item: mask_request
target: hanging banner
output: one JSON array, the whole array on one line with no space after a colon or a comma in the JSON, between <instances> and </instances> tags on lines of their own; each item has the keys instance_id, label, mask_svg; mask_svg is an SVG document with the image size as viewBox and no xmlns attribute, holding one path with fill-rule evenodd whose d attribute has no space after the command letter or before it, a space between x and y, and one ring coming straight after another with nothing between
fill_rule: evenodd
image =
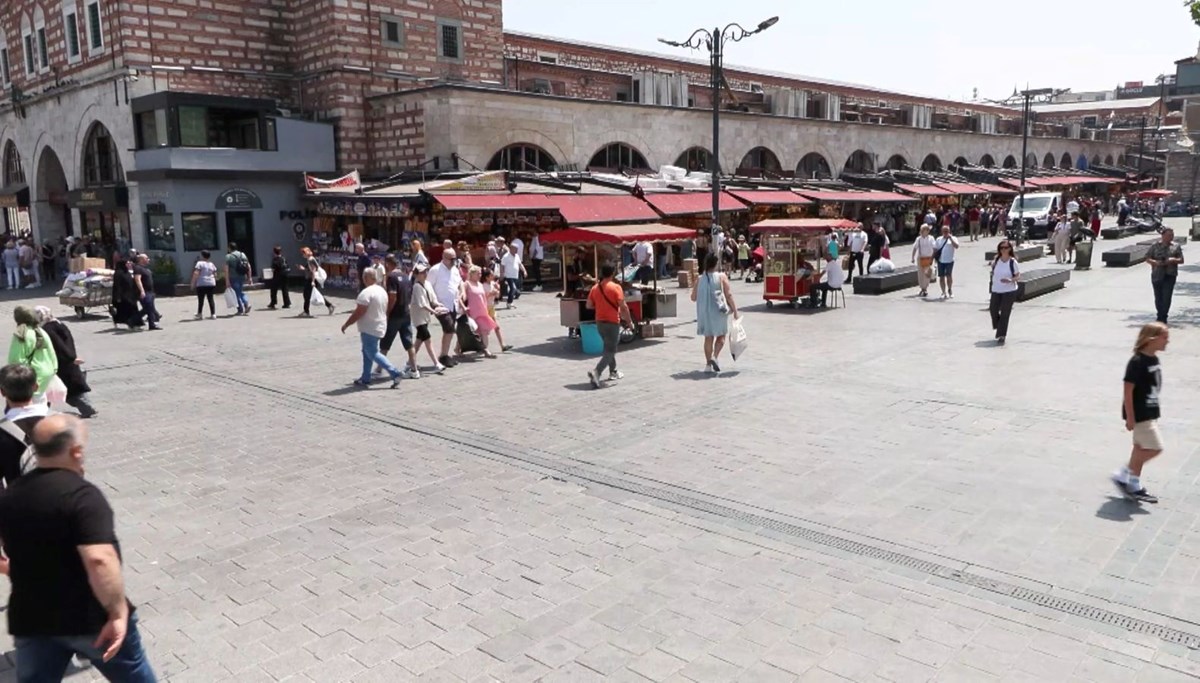
<instances>
[{"instance_id":1,"label":"hanging banner","mask_svg":"<svg viewBox=\"0 0 1200 683\"><path fill-rule=\"evenodd\" d=\"M358 191L361 187L361 179L357 170L335 179L327 180L320 179L306 173L304 177L306 191L313 192L327 191L348 192Z\"/></svg>"},{"instance_id":2,"label":"hanging banner","mask_svg":"<svg viewBox=\"0 0 1200 683\"><path fill-rule=\"evenodd\" d=\"M431 183L423 188L427 191L478 191L482 192L507 191L507 175L504 170L484 172L458 179L454 179L440 182Z\"/></svg>"}]
</instances>

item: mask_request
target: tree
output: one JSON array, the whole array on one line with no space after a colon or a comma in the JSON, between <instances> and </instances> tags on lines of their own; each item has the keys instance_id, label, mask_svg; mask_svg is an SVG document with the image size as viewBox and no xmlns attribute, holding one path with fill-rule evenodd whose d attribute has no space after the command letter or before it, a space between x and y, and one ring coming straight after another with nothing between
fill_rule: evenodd
<instances>
[{"instance_id":1,"label":"tree","mask_svg":"<svg viewBox=\"0 0 1200 683\"><path fill-rule=\"evenodd\" d=\"M1189 9L1193 22L1200 26L1200 0L1186 0L1183 4Z\"/></svg>"}]
</instances>

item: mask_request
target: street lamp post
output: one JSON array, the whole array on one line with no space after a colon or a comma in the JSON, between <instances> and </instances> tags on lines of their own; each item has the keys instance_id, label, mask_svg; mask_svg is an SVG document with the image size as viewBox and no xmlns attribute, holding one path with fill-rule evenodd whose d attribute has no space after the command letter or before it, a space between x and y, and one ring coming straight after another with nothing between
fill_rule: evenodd
<instances>
[{"instance_id":1,"label":"street lamp post","mask_svg":"<svg viewBox=\"0 0 1200 683\"><path fill-rule=\"evenodd\" d=\"M1025 232L1025 226L1023 217L1027 160L1028 153L1027 149L1030 125L1031 109L1031 104L1034 97L1050 95L1055 93L1055 89L1047 88L1033 90L1027 89L1019 93L1023 98L1023 116L1022 120L1023 126L1020 183L1018 199L1018 223L1015 238L1018 246L1020 246Z\"/></svg>"},{"instance_id":2,"label":"street lamp post","mask_svg":"<svg viewBox=\"0 0 1200 683\"><path fill-rule=\"evenodd\" d=\"M720 91L723 80L723 65L724 47L727 42L737 42L768 29L778 22L778 17L772 17L758 24L754 30L748 30L736 23L727 24L724 28L698 29L684 41L671 41L660 38L659 42L675 47L687 47L693 49L705 48L710 52L711 84L713 103L712 115L713 138L709 161L712 197L710 237L710 250L715 250L720 229L719 217L720 205L720 175L719 160L720 110L721 102Z\"/></svg>"}]
</instances>

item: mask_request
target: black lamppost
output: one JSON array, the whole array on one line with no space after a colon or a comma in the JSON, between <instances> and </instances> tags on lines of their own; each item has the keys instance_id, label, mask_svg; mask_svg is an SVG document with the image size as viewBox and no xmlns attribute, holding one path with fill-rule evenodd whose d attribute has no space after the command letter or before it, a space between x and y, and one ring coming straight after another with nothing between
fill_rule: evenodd
<instances>
[{"instance_id":1,"label":"black lamppost","mask_svg":"<svg viewBox=\"0 0 1200 683\"><path fill-rule=\"evenodd\" d=\"M1020 247L1025 231L1025 226L1023 217L1026 173L1028 152L1027 151L1031 113L1031 101L1036 97L1053 95L1056 91L1050 88L1028 89L1019 93L1023 98L1023 116L1022 120L1023 126L1020 183L1020 193L1017 198L1018 206L1018 224L1015 239Z\"/></svg>"},{"instance_id":2,"label":"black lamppost","mask_svg":"<svg viewBox=\"0 0 1200 683\"><path fill-rule=\"evenodd\" d=\"M724 47L727 42L737 42L768 29L778 22L778 17L772 17L760 23L754 30L748 30L736 23L729 24L723 28L705 29L698 29L684 41L671 41L659 38L659 42L675 47L687 47L693 49L705 48L710 52L711 82L713 102L713 139L709 166L711 173L712 207L710 237L710 250L715 249L720 228L719 220L720 190L719 143L720 110Z\"/></svg>"}]
</instances>

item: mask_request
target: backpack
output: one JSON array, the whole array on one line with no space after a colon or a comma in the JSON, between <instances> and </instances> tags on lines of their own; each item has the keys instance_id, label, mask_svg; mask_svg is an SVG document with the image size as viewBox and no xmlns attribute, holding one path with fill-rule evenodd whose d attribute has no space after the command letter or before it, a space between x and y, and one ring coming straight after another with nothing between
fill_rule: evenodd
<instances>
[{"instance_id":1,"label":"backpack","mask_svg":"<svg viewBox=\"0 0 1200 683\"><path fill-rule=\"evenodd\" d=\"M250 264L247 258L241 251L235 253L236 260L234 269L236 274L242 276L246 276L250 274Z\"/></svg>"},{"instance_id":2,"label":"backpack","mask_svg":"<svg viewBox=\"0 0 1200 683\"><path fill-rule=\"evenodd\" d=\"M19 472L23 475L36 468L36 456L33 447L29 442L29 438L25 431L17 424L7 419L0 419L0 430L6 434L24 444L26 447L20 458Z\"/></svg>"}]
</instances>

